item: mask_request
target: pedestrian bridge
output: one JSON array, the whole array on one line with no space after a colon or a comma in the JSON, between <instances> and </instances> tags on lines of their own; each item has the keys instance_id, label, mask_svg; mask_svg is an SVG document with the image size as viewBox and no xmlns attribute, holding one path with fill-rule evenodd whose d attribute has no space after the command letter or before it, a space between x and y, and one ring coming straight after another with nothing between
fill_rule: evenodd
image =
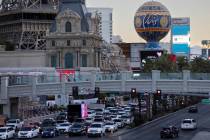
<instances>
[{"instance_id":1,"label":"pedestrian bridge","mask_svg":"<svg viewBox=\"0 0 210 140\"><path fill-rule=\"evenodd\" d=\"M117 92L121 93L130 92L131 88L136 88L137 92L147 92L151 93L156 91L157 89L162 90L162 94L174 94L200 96L207 97L210 90L210 74L194 73L190 73L190 71L183 71L183 73L161 73L155 70L148 74L144 73L138 74L134 74L130 72L123 72L115 74L109 74L97 73L93 72L89 75L81 76L77 79L68 79L65 77L60 78L58 77L45 77L41 79L37 76L33 76L30 78L31 82L20 84L19 85L15 84L8 84L8 77L2 77L1 82L1 87L0 100L4 101L9 98L16 97L31 96L33 97L41 95L63 95L67 96L72 94L72 86L79 86L79 94L89 94L94 92L95 87L99 87L101 92Z\"/></svg>"}]
</instances>

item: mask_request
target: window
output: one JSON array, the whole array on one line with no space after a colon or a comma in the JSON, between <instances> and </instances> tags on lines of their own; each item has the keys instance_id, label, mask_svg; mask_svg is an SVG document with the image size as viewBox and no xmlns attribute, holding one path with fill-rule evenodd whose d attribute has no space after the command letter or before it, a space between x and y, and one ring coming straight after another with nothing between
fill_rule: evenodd
<instances>
[{"instance_id":1,"label":"window","mask_svg":"<svg viewBox=\"0 0 210 140\"><path fill-rule=\"evenodd\" d=\"M52 40L51 45L53 46L57 45L56 44L55 40Z\"/></svg>"},{"instance_id":2,"label":"window","mask_svg":"<svg viewBox=\"0 0 210 140\"><path fill-rule=\"evenodd\" d=\"M83 67L87 67L87 54L81 54L80 59L80 66Z\"/></svg>"},{"instance_id":3,"label":"window","mask_svg":"<svg viewBox=\"0 0 210 140\"><path fill-rule=\"evenodd\" d=\"M83 46L86 46L86 40L83 40Z\"/></svg>"},{"instance_id":4,"label":"window","mask_svg":"<svg viewBox=\"0 0 210 140\"><path fill-rule=\"evenodd\" d=\"M67 40L67 46L70 46L71 44L70 40Z\"/></svg>"},{"instance_id":5,"label":"window","mask_svg":"<svg viewBox=\"0 0 210 140\"><path fill-rule=\"evenodd\" d=\"M66 22L65 29L66 32L71 32L72 31L71 24L70 22Z\"/></svg>"},{"instance_id":6,"label":"window","mask_svg":"<svg viewBox=\"0 0 210 140\"><path fill-rule=\"evenodd\" d=\"M73 54L71 53L66 53L65 58L65 68L73 68Z\"/></svg>"},{"instance_id":7,"label":"window","mask_svg":"<svg viewBox=\"0 0 210 140\"><path fill-rule=\"evenodd\" d=\"M57 56L56 55L52 55L51 58L51 67L55 67L56 69L57 65Z\"/></svg>"}]
</instances>

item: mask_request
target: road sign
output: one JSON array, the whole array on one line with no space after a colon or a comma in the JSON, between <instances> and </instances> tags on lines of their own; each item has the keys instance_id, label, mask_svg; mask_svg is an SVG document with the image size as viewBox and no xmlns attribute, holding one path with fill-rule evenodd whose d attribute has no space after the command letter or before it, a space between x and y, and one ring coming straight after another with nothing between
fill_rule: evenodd
<instances>
[{"instance_id":1,"label":"road sign","mask_svg":"<svg viewBox=\"0 0 210 140\"><path fill-rule=\"evenodd\" d=\"M206 104L210 104L210 99L202 99L201 103Z\"/></svg>"}]
</instances>

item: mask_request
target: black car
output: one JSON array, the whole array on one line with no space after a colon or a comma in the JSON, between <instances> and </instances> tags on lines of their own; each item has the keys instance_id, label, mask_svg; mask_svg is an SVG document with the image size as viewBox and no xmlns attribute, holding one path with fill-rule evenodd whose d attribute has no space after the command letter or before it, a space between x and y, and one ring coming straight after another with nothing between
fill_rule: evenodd
<instances>
[{"instance_id":1,"label":"black car","mask_svg":"<svg viewBox=\"0 0 210 140\"><path fill-rule=\"evenodd\" d=\"M69 136L76 135L85 135L86 133L86 126L82 123L75 123L70 127L69 132Z\"/></svg>"},{"instance_id":2,"label":"black car","mask_svg":"<svg viewBox=\"0 0 210 140\"><path fill-rule=\"evenodd\" d=\"M189 108L188 112L191 113L197 113L198 111L198 110L197 106L193 106L189 107Z\"/></svg>"},{"instance_id":3,"label":"black car","mask_svg":"<svg viewBox=\"0 0 210 140\"><path fill-rule=\"evenodd\" d=\"M46 127L48 128L44 128L42 132L42 135L40 135L44 138L45 137L54 137L59 136L59 131L54 127Z\"/></svg>"},{"instance_id":4,"label":"black car","mask_svg":"<svg viewBox=\"0 0 210 140\"><path fill-rule=\"evenodd\" d=\"M162 128L162 130L160 132L160 137L163 138L175 138L179 136L179 129L177 127L173 126L170 126Z\"/></svg>"}]
</instances>

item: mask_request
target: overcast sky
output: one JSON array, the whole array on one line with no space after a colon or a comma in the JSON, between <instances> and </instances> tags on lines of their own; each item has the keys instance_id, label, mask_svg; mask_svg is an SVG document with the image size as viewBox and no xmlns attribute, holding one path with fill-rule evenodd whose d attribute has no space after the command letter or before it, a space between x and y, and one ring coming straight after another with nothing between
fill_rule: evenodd
<instances>
[{"instance_id":1,"label":"overcast sky","mask_svg":"<svg viewBox=\"0 0 210 140\"><path fill-rule=\"evenodd\" d=\"M191 21L191 44L194 45L200 45L201 40L205 39L209 39L210 41L210 0L156 0L164 4L169 10L173 18L174 17L190 17ZM121 35L124 41L127 42L137 42L142 41L139 37L135 31L133 23L134 17L136 10L145 2L149 0L86 0L87 6L90 7L108 7L113 8L113 33L119 35Z\"/></svg>"}]
</instances>

